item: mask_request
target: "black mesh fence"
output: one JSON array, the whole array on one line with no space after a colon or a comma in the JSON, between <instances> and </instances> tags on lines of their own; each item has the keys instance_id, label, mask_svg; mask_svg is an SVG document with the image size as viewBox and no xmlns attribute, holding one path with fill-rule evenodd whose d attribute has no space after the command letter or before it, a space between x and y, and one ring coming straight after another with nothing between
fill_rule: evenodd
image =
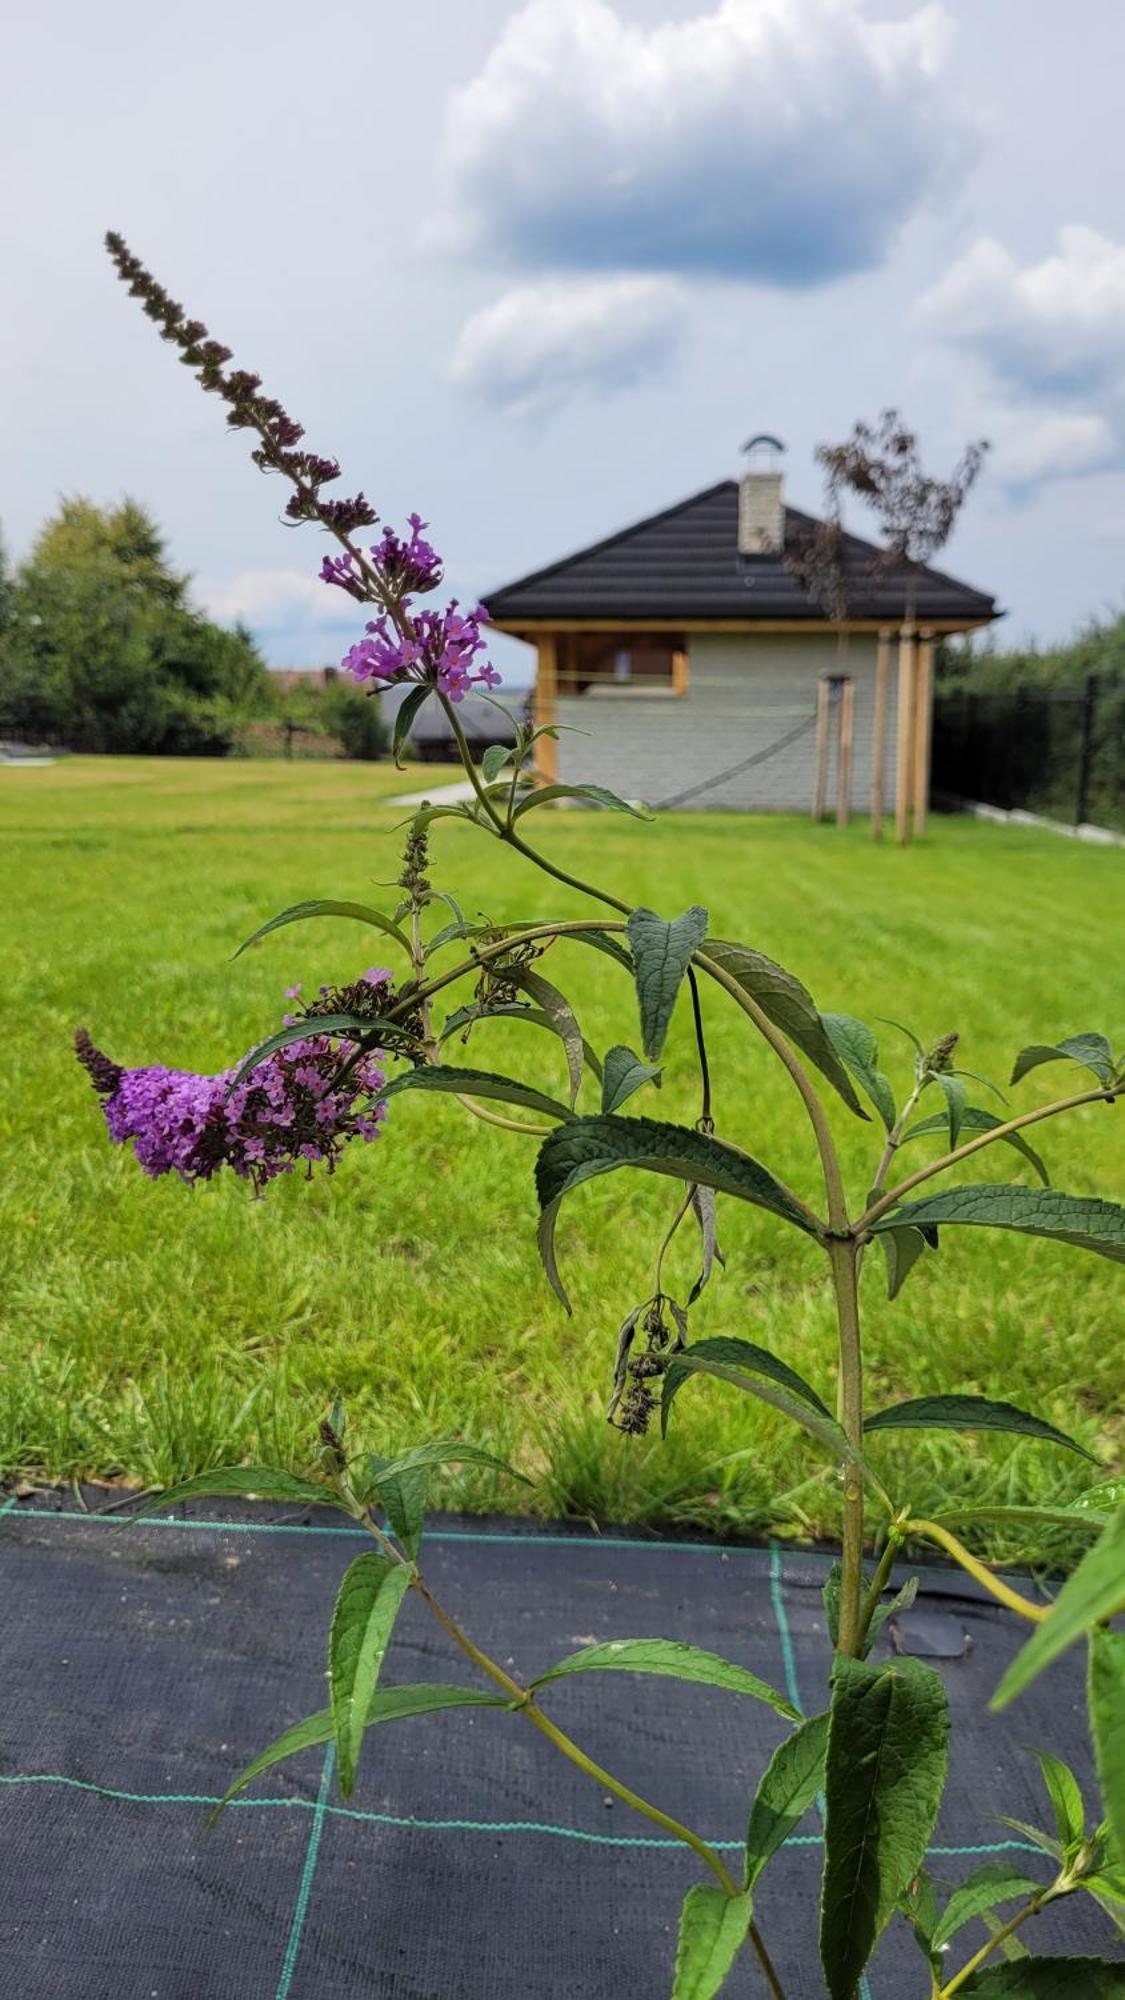
<instances>
[{"instance_id":1,"label":"black mesh fence","mask_svg":"<svg viewBox=\"0 0 1125 2000\"><path fill-rule=\"evenodd\" d=\"M1125 832L1125 676L1090 674L1083 681L1062 687L1023 685L1000 693L940 688L935 701L933 747L933 787L936 802L979 801L1009 810L1024 809L1071 824L1087 823Z\"/></svg>"}]
</instances>

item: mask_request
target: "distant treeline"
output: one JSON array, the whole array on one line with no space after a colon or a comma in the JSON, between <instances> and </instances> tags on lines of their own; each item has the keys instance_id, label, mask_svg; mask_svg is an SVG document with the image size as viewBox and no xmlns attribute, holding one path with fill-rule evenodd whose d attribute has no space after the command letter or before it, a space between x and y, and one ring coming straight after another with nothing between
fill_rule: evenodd
<instances>
[{"instance_id":1,"label":"distant treeline","mask_svg":"<svg viewBox=\"0 0 1125 2000\"><path fill-rule=\"evenodd\" d=\"M376 706L348 683L283 691L243 625L226 628L210 620L190 601L189 579L170 564L163 535L147 511L130 499L107 509L79 497L66 500L42 530L25 562L13 571L0 548L0 737L87 752L219 756L294 746L294 740L319 740L327 752L368 759L385 753L387 735Z\"/></svg>"}]
</instances>

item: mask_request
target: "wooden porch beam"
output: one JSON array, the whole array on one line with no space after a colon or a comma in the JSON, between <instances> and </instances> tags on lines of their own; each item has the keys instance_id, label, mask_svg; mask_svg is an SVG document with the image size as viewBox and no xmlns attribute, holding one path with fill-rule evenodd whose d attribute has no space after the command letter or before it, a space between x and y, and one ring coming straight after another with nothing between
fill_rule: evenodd
<instances>
[{"instance_id":1,"label":"wooden porch beam","mask_svg":"<svg viewBox=\"0 0 1125 2000\"><path fill-rule=\"evenodd\" d=\"M532 708L534 726L538 729L555 725L557 721L557 694L558 644L555 634L545 634L539 639L537 669ZM553 737L540 737L536 743L534 759L536 774L543 783L552 784L558 781L558 742Z\"/></svg>"}]
</instances>

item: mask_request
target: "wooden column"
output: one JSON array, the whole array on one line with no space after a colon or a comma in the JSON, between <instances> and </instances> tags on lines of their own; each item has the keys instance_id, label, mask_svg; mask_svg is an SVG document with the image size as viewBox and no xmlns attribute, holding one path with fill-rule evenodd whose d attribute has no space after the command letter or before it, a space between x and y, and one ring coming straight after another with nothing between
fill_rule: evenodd
<instances>
[{"instance_id":1,"label":"wooden column","mask_svg":"<svg viewBox=\"0 0 1125 2000\"><path fill-rule=\"evenodd\" d=\"M846 677L840 687L837 774L837 800L836 821L838 827L846 827L850 820L854 734L855 684L853 677Z\"/></svg>"},{"instance_id":2,"label":"wooden column","mask_svg":"<svg viewBox=\"0 0 1125 2000\"><path fill-rule=\"evenodd\" d=\"M828 766L831 688L830 680L826 677L821 677L818 687L814 795L812 809L812 817L815 823L821 821L826 810Z\"/></svg>"},{"instance_id":3,"label":"wooden column","mask_svg":"<svg viewBox=\"0 0 1125 2000\"><path fill-rule=\"evenodd\" d=\"M893 631L889 626L879 631L876 666L872 744L870 811L872 839L882 840L883 824L887 714Z\"/></svg>"},{"instance_id":4,"label":"wooden column","mask_svg":"<svg viewBox=\"0 0 1125 2000\"><path fill-rule=\"evenodd\" d=\"M934 653L934 633L928 629L920 632L916 658L913 786L914 832L916 837L923 837L926 831L930 784Z\"/></svg>"},{"instance_id":5,"label":"wooden column","mask_svg":"<svg viewBox=\"0 0 1125 2000\"><path fill-rule=\"evenodd\" d=\"M539 638L537 671L533 700L533 723L537 729L555 725L557 721L557 685L558 641L552 633ZM558 745L555 737L539 737L535 745L535 772L542 784L554 784L558 778Z\"/></svg>"},{"instance_id":6,"label":"wooden column","mask_svg":"<svg viewBox=\"0 0 1125 2000\"><path fill-rule=\"evenodd\" d=\"M910 837L910 810L913 786L915 718L915 634L913 625L904 625L900 634L899 657L896 774L896 838L899 844L908 844Z\"/></svg>"}]
</instances>

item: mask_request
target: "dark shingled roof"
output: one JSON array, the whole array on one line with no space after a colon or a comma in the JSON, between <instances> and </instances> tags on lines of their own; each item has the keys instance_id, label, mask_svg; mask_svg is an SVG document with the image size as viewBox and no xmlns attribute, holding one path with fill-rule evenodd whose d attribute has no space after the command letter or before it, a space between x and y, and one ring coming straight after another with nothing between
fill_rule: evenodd
<instances>
[{"instance_id":1,"label":"dark shingled roof","mask_svg":"<svg viewBox=\"0 0 1125 2000\"><path fill-rule=\"evenodd\" d=\"M777 621L823 619L825 614L785 565L782 554L743 556L737 551L739 482L730 478L557 563L485 594L484 601L496 622L518 626L521 620L667 619L673 625L720 619ZM893 621L903 617L905 576L879 570L880 553L873 544L845 533L843 551L849 618ZM921 622L986 622L1000 616L993 598L926 566L916 575L916 614ZM786 547L792 551L816 526L811 516L786 506Z\"/></svg>"}]
</instances>

